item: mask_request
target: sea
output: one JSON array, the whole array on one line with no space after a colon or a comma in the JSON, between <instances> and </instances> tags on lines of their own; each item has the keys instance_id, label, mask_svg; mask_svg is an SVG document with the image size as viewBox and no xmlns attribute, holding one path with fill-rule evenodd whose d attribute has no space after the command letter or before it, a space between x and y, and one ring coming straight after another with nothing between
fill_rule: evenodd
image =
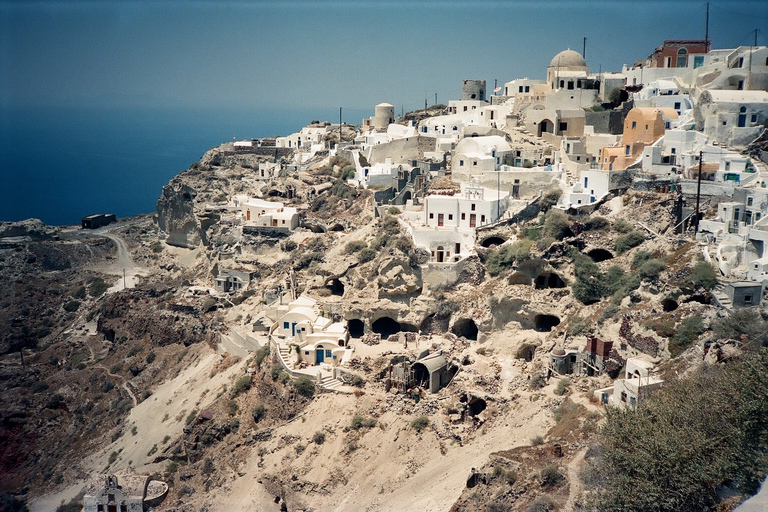
<instances>
[{"instance_id":1,"label":"sea","mask_svg":"<svg viewBox=\"0 0 768 512\"><path fill-rule=\"evenodd\" d=\"M153 212L162 188L174 176L199 160L207 150L228 141L285 135L298 131L313 120L338 122L338 108L298 109L124 108L2 107L0 111L0 221L13 221L36 218L50 225L79 225L81 217L96 213L115 213L118 218ZM349 123L360 124L364 110L355 111Z\"/></svg>"}]
</instances>

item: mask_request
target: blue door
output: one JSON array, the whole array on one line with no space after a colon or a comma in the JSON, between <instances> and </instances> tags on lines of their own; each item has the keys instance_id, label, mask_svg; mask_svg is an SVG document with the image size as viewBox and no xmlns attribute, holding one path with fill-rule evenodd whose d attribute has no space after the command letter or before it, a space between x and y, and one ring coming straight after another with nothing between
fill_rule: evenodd
<instances>
[{"instance_id":1,"label":"blue door","mask_svg":"<svg viewBox=\"0 0 768 512\"><path fill-rule=\"evenodd\" d=\"M295 336L296 334L296 327L297 323L295 322L294 322L291 324L292 336Z\"/></svg>"},{"instance_id":2,"label":"blue door","mask_svg":"<svg viewBox=\"0 0 768 512\"><path fill-rule=\"evenodd\" d=\"M316 364L320 364L320 363L324 362L324 351L322 346L317 346L316 349Z\"/></svg>"}]
</instances>

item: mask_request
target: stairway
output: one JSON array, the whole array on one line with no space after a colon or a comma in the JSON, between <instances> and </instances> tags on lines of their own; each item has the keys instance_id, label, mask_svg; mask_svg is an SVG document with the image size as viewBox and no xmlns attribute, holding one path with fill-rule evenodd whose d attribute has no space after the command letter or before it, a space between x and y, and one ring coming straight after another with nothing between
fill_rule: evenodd
<instances>
[{"instance_id":1,"label":"stairway","mask_svg":"<svg viewBox=\"0 0 768 512\"><path fill-rule=\"evenodd\" d=\"M711 292L717 304L724 308L729 310L733 309L733 305L731 301L724 291L725 287L723 284L718 282L718 283L715 287Z\"/></svg>"},{"instance_id":2,"label":"stairway","mask_svg":"<svg viewBox=\"0 0 768 512\"><path fill-rule=\"evenodd\" d=\"M321 378L320 387L326 390L333 391L341 391L339 388L344 385L340 380L331 376Z\"/></svg>"}]
</instances>

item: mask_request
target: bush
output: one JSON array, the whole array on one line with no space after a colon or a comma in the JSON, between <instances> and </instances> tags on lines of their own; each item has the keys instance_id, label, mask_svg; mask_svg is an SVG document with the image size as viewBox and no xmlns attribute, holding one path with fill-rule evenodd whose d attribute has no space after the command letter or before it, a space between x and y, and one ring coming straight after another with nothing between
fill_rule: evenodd
<instances>
[{"instance_id":1,"label":"bush","mask_svg":"<svg viewBox=\"0 0 768 512\"><path fill-rule=\"evenodd\" d=\"M317 431L314 435L312 439L313 442L318 445L322 445L325 441L325 435L322 431Z\"/></svg>"},{"instance_id":2,"label":"bush","mask_svg":"<svg viewBox=\"0 0 768 512\"><path fill-rule=\"evenodd\" d=\"M625 233L623 234L629 233L633 229L631 225L626 220L619 218L614 222L613 227L614 230L620 233Z\"/></svg>"},{"instance_id":3,"label":"bush","mask_svg":"<svg viewBox=\"0 0 768 512\"><path fill-rule=\"evenodd\" d=\"M94 278L91 282L89 286L89 294L93 297L97 298L104 294L110 285L100 278Z\"/></svg>"},{"instance_id":4,"label":"bush","mask_svg":"<svg viewBox=\"0 0 768 512\"><path fill-rule=\"evenodd\" d=\"M486 262L486 269L490 275L494 276L498 275L510 267L515 262L521 262L527 260L530 256L531 241L519 241L512 244L505 244L490 253Z\"/></svg>"},{"instance_id":5,"label":"bush","mask_svg":"<svg viewBox=\"0 0 768 512\"><path fill-rule=\"evenodd\" d=\"M153 253L159 253L163 251L163 246L162 242L158 241L154 241L150 246Z\"/></svg>"},{"instance_id":6,"label":"bush","mask_svg":"<svg viewBox=\"0 0 768 512\"><path fill-rule=\"evenodd\" d=\"M346 181L346 180L354 178L356 171L355 167L351 165L344 167L341 171L340 175L340 179Z\"/></svg>"},{"instance_id":7,"label":"bush","mask_svg":"<svg viewBox=\"0 0 768 512\"><path fill-rule=\"evenodd\" d=\"M278 362L273 364L270 369L270 374L273 381L277 381L280 377L281 375L284 371L282 364Z\"/></svg>"},{"instance_id":8,"label":"bush","mask_svg":"<svg viewBox=\"0 0 768 512\"><path fill-rule=\"evenodd\" d=\"M688 512L718 509L717 490L720 485L728 483L741 493L749 495L756 491L768 468L764 457L768 450L768 402L764 399L768 391L768 351L761 349L753 352L746 352L741 360L722 365L703 367L684 378L667 380L663 387L650 394L637 409L610 408L599 440L604 452L587 460L601 477L593 484L596 510L635 510Z\"/></svg>"},{"instance_id":9,"label":"bush","mask_svg":"<svg viewBox=\"0 0 768 512\"><path fill-rule=\"evenodd\" d=\"M700 316L694 315L684 319L681 323L674 338L670 340L669 349L673 357L678 355L693 342L696 341L705 330L703 320Z\"/></svg>"},{"instance_id":10,"label":"bush","mask_svg":"<svg viewBox=\"0 0 768 512\"><path fill-rule=\"evenodd\" d=\"M75 497L66 504L61 504L56 508L56 512L80 512L83 508L83 501L78 501Z\"/></svg>"},{"instance_id":11,"label":"bush","mask_svg":"<svg viewBox=\"0 0 768 512\"><path fill-rule=\"evenodd\" d=\"M270 350L269 345L265 345L265 346L260 348L255 354L254 361L257 367L260 367L262 363L269 354Z\"/></svg>"},{"instance_id":12,"label":"bush","mask_svg":"<svg viewBox=\"0 0 768 512\"><path fill-rule=\"evenodd\" d=\"M371 428L376 425L376 420L371 417L365 417L356 413L351 420L350 428L357 430L364 428Z\"/></svg>"},{"instance_id":13,"label":"bush","mask_svg":"<svg viewBox=\"0 0 768 512\"><path fill-rule=\"evenodd\" d=\"M401 209L395 206L391 206L387 211L389 215L397 215L401 214Z\"/></svg>"},{"instance_id":14,"label":"bush","mask_svg":"<svg viewBox=\"0 0 768 512\"><path fill-rule=\"evenodd\" d=\"M658 259L650 259L642 264L638 270L638 275L641 279L654 280L658 278L660 274L666 267L665 263Z\"/></svg>"},{"instance_id":15,"label":"bush","mask_svg":"<svg viewBox=\"0 0 768 512\"><path fill-rule=\"evenodd\" d=\"M536 497L536 498L527 509L527 512L553 512L556 508L556 504L554 500L550 497L546 495L541 495Z\"/></svg>"},{"instance_id":16,"label":"bush","mask_svg":"<svg viewBox=\"0 0 768 512\"><path fill-rule=\"evenodd\" d=\"M151 364L156 358L156 354L153 352L149 352L151 353L148 353L145 359L147 363L147 364Z\"/></svg>"},{"instance_id":17,"label":"bush","mask_svg":"<svg viewBox=\"0 0 768 512\"><path fill-rule=\"evenodd\" d=\"M295 250L298 246L296 242L290 239L285 239L280 245L281 250L285 252L291 252Z\"/></svg>"},{"instance_id":18,"label":"bush","mask_svg":"<svg viewBox=\"0 0 768 512\"><path fill-rule=\"evenodd\" d=\"M645 241L645 236L640 231L633 231L617 238L614 244L614 248L618 254L626 252L633 248L638 246Z\"/></svg>"},{"instance_id":19,"label":"bush","mask_svg":"<svg viewBox=\"0 0 768 512\"><path fill-rule=\"evenodd\" d=\"M641 250L636 252L633 256L631 267L635 269L639 268L644 263L649 260L653 259L653 253L649 251L645 251Z\"/></svg>"},{"instance_id":20,"label":"bush","mask_svg":"<svg viewBox=\"0 0 768 512\"><path fill-rule=\"evenodd\" d=\"M367 247L363 249L358 253L358 261L362 264L373 260L377 256L377 252L371 248Z\"/></svg>"},{"instance_id":21,"label":"bush","mask_svg":"<svg viewBox=\"0 0 768 512\"><path fill-rule=\"evenodd\" d=\"M599 216L594 216L587 219L584 223L584 230L599 230L604 229L609 226L609 221L605 217Z\"/></svg>"},{"instance_id":22,"label":"bush","mask_svg":"<svg viewBox=\"0 0 768 512\"><path fill-rule=\"evenodd\" d=\"M540 475L542 479L542 487L549 487L558 486L565 482L565 476L561 473L559 469L556 465L552 464L547 466L543 468Z\"/></svg>"},{"instance_id":23,"label":"bush","mask_svg":"<svg viewBox=\"0 0 768 512\"><path fill-rule=\"evenodd\" d=\"M543 212L547 212L550 208L556 204L562 194L561 190L557 188L553 189L549 189L543 193L538 203L540 208Z\"/></svg>"},{"instance_id":24,"label":"bush","mask_svg":"<svg viewBox=\"0 0 768 512\"><path fill-rule=\"evenodd\" d=\"M532 438L531 439L531 446L537 446L543 444L544 440L543 436L539 435L536 436Z\"/></svg>"},{"instance_id":25,"label":"bush","mask_svg":"<svg viewBox=\"0 0 768 512\"><path fill-rule=\"evenodd\" d=\"M314 395L315 389L315 384L310 378L306 377L300 377L292 382L294 387L300 395L311 399Z\"/></svg>"},{"instance_id":26,"label":"bush","mask_svg":"<svg viewBox=\"0 0 768 512\"><path fill-rule=\"evenodd\" d=\"M243 376L236 381L233 391L234 397L249 390L251 386L251 380L250 376Z\"/></svg>"},{"instance_id":27,"label":"bush","mask_svg":"<svg viewBox=\"0 0 768 512\"><path fill-rule=\"evenodd\" d=\"M72 300L67 302L63 305L63 309L68 312L72 313L78 310L81 304L81 302L77 300Z\"/></svg>"},{"instance_id":28,"label":"bush","mask_svg":"<svg viewBox=\"0 0 768 512\"><path fill-rule=\"evenodd\" d=\"M212 474L215 470L215 466L211 458L206 458L202 466L201 471L204 475L208 475Z\"/></svg>"},{"instance_id":29,"label":"bush","mask_svg":"<svg viewBox=\"0 0 768 512\"><path fill-rule=\"evenodd\" d=\"M567 216L562 212L555 210L549 210L545 215L545 217L543 225L542 236L559 240L572 235L570 228L570 222Z\"/></svg>"},{"instance_id":30,"label":"bush","mask_svg":"<svg viewBox=\"0 0 768 512\"><path fill-rule=\"evenodd\" d=\"M344 254L350 254L358 252L364 249L368 246L366 242L362 240L354 240L349 242L345 245Z\"/></svg>"},{"instance_id":31,"label":"bush","mask_svg":"<svg viewBox=\"0 0 768 512\"><path fill-rule=\"evenodd\" d=\"M259 423L260 420L265 416L266 410L265 406L262 404L257 404L254 408L252 412L252 416L254 420L255 423Z\"/></svg>"},{"instance_id":32,"label":"bush","mask_svg":"<svg viewBox=\"0 0 768 512\"><path fill-rule=\"evenodd\" d=\"M699 261L694 266L689 276L688 280L696 287L702 287L708 290L713 289L717 284L717 275L713 266L704 261Z\"/></svg>"},{"instance_id":33,"label":"bush","mask_svg":"<svg viewBox=\"0 0 768 512\"><path fill-rule=\"evenodd\" d=\"M555 394L559 396L563 396L570 391L570 387L571 381L566 378L559 380L557 386L555 390Z\"/></svg>"},{"instance_id":34,"label":"bush","mask_svg":"<svg viewBox=\"0 0 768 512\"><path fill-rule=\"evenodd\" d=\"M738 339L744 335L747 339L747 343L755 347L764 346L768 346L768 323L763 319L758 310L747 308L736 309L730 316L719 319L713 323L712 328L716 339Z\"/></svg>"},{"instance_id":35,"label":"bush","mask_svg":"<svg viewBox=\"0 0 768 512\"><path fill-rule=\"evenodd\" d=\"M531 378L530 383L530 387L533 389L540 389L544 387L547 383L546 379L543 374L537 373Z\"/></svg>"},{"instance_id":36,"label":"bush","mask_svg":"<svg viewBox=\"0 0 768 512\"><path fill-rule=\"evenodd\" d=\"M422 432L430 423L429 416L423 415L416 418L411 422L410 426L418 432Z\"/></svg>"}]
</instances>

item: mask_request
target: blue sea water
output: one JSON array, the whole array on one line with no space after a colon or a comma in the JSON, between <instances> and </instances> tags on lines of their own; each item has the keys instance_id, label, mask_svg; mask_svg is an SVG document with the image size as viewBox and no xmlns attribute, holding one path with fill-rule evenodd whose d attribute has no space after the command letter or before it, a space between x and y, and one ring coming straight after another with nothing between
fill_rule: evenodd
<instances>
[{"instance_id":1,"label":"blue sea water","mask_svg":"<svg viewBox=\"0 0 768 512\"><path fill-rule=\"evenodd\" d=\"M114 213L120 218L153 211L162 188L173 176L186 169L209 149L235 137L239 140L290 134L324 113L308 111L220 109L32 108L1 108L0 113L0 220L17 220L37 218L50 225L79 224L81 217L94 213ZM325 116L333 119L333 109Z\"/></svg>"}]
</instances>

